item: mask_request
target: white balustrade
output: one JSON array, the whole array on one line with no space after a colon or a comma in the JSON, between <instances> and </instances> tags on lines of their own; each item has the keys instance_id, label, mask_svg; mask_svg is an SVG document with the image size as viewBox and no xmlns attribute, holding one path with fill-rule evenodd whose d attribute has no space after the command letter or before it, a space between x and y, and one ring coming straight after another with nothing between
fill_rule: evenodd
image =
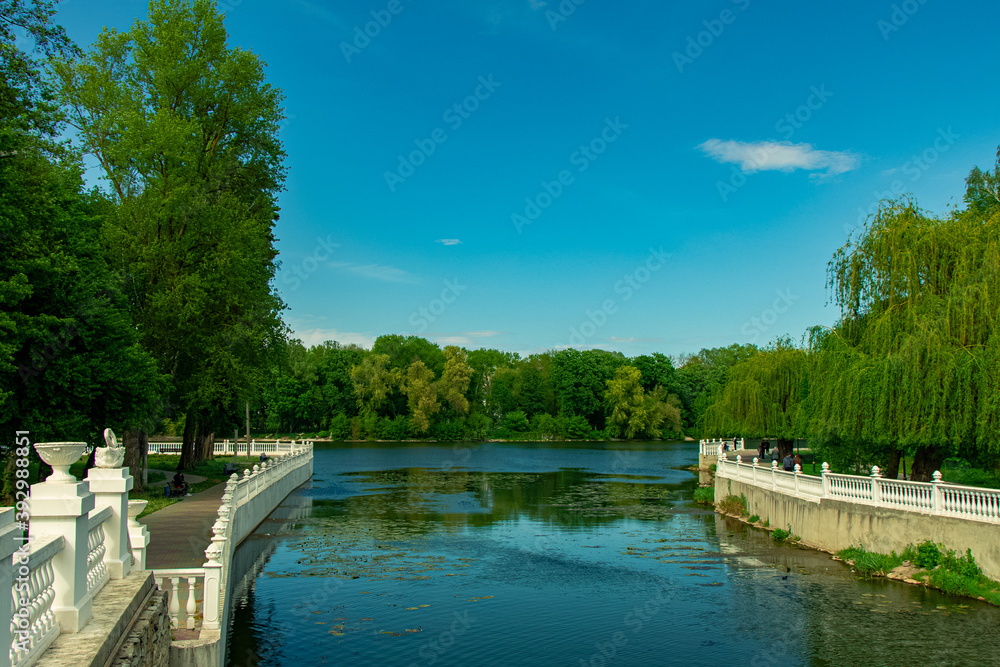
<instances>
[{"instance_id":1,"label":"white balustrade","mask_svg":"<svg viewBox=\"0 0 1000 667\"><path fill-rule=\"evenodd\" d=\"M60 627L51 606L55 598L53 557L64 549L65 543L62 535L48 538L39 538L31 541L26 558L15 553L12 563L15 574L12 590L14 606L10 623L11 642L9 652L10 664L14 667L25 667L32 664L60 633Z\"/></svg>"},{"instance_id":2,"label":"white balustrade","mask_svg":"<svg viewBox=\"0 0 1000 667\"><path fill-rule=\"evenodd\" d=\"M92 597L105 585L110 576L104 558L106 553L104 523L111 516L112 510L109 506L101 510L96 510L90 513L87 547L87 572L86 576L87 586L87 594Z\"/></svg>"},{"instance_id":3,"label":"white balustrade","mask_svg":"<svg viewBox=\"0 0 1000 667\"><path fill-rule=\"evenodd\" d=\"M961 519L1000 523L1000 490L954 485L941 482L941 472L935 472L933 483L885 479L878 468L874 467L871 475L865 476L831 473L827 463L822 463L822 475L818 477L778 469L773 461L770 471L757 465L743 463L740 455L733 462L720 454L716 472L719 477L746 482L758 487L770 489L791 496L817 501L826 499L928 514L937 514Z\"/></svg>"}]
</instances>

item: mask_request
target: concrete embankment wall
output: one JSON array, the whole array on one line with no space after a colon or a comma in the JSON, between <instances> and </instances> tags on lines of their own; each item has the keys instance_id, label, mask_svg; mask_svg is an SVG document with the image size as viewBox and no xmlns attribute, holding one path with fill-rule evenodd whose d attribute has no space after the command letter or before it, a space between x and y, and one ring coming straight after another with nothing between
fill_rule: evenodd
<instances>
[{"instance_id":1,"label":"concrete embankment wall","mask_svg":"<svg viewBox=\"0 0 1000 667\"><path fill-rule=\"evenodd\" d=\"M747 497L749 513L769 522L770 527L788 529L808 545L832 552L853 546L863 546L866 550L880 553L901 552L909 544L919 544L929 540L961 553L970 550L986 576L1000 581L1000 526L990 523L937 516L825 499L818 502L797 498L742 482L716 476L715 497L717 502L730 495Z\"/></svg>"}]
</instances>

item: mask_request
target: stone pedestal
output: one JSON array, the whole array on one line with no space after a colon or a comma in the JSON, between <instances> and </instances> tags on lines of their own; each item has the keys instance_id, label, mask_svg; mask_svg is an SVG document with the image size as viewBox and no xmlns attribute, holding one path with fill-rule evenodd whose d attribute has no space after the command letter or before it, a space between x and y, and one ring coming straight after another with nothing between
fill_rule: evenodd
<instances>
[{"instance_id":1,"label":"stone pedestal","mask_svg":"<svg viewBox=\"0 0 1000 667\"><path fill-rule=\"evenodd\" d=\"M95 508L99 510L110 506L113 514L104 524L106 554L104 559L112 579L121 579L127 576L132 566L132 557L129 552L128 507L128 492L134 487L134 481L127 468L92 468L88 473L89 488L95 497Z\"/></svg>"},{"instance_id":2,"label":"stone pedestal","mask_svg":"<svg viewBox=\"0 0 1000 667\"><path fill-rule=\"evenodd\" d=\"M65 546L52 560L54 575L53 587L56 593L51 607L63 632L78 632L91 619L91 600L87 595L87 551L89 528L89 512L95 508L95 496L90 492L88 482L60 483L46 483L33 484L30 491L31 509L30 530L33 537L62 535L65 540Z\"/></svg>"}]
</instances>

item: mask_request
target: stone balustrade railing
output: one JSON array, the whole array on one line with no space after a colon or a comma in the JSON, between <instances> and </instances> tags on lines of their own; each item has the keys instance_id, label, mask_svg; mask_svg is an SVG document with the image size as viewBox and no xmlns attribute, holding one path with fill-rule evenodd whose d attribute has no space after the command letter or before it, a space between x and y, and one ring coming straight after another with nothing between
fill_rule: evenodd
<instances>
[{"instance_id":1,"label":"stone balustrade railing","mask_svg":"<svg viewBox=\"0 0 1000 667\"><path fill-rule=\"evenodd\" d=\"M200 630L201 637L205 636L202 631L220 633L226 615L228 580L233 550L274 508L281 500L304 480L292 474L312 462L312 443L305 442L297 445L288 452L244 470L243 475L233 474L227 483L218 512L218 518L212 528L211 543L205 552L207 560L201 568L167 569L154 569L154 576L161 588L170 587L172 591L170 613L174 627Z\"/></svg>"},{"instance_id":2,"label":"stone balustrade railing","mask_svg":"<svg viewBox=\"0 0 1000 667\"><path fill-rule=\"evenodd\" d=\"M883 479L877 466L873 467L871 476L846 475L831 472L828 463L823 463L821 477L803 475L798 465L794 472L778 469L776 460L764 466L755 457L751 463L745 463L740 455L731 461L724 453L720 453L716 473L720 477L736 480L796 497L814 501L828 499L927 514L1000 524L1000 490L956 485L944 483L940 471L933 472L933 483Z\"/></svg>"},{"instance_id":3,"label":"stone balustrade railing","mask_svg":"<svg viewBox=\"0 0 1000 667\"><path fill-rule=\"evenodd\" d=\"M731 450L743 449L745 440L744 438L734 439L703 439L699 441L700 453L704 456L718 456L722 450L723 444L728 444L728 448Z\"/></svg>"},{"instance_id":4,"label":"stone balustrade railing","mask_svg":"<svg viewBox=\"0 0 1000 667\"><path fill-rule=\"evenodd\" d=\"M232 442L227 439L221 442L215 442L213 446L213 454L221 456L226 455L232 455L236 453L253 456L263 453L270 455L287 453L293 449L302 445L305 441L297 444L295 440L287 442L279 441L263 441L251 440L249 453L245 442ZM148 442L148 450L149 454L180 454L182 449L182 442Z\"/></svg>"},{"instance_id":5,"label":"stone balustrade railing","mask_svg":"<svg viewBox=\"0 0 1000 667\"><path fill-rule=\"evenodd\" d=\"M59 634L79 632L90 621L93 600L109 580L125 578L133 568L128 531L128 491L134 486L129 471L99 455L98 462L108 466L90 469L85 481L78 481L65 471L86 449L84 443L40 443L35 447L55 471L45 482L31 485L26 499L19 495L18 507L0 510L0 590L10 587L12 596L0 595L0 619L5 615L12 620L9 625L0 623L0 646L7 645L9 651L0 651L0 666L26 667L33 664Z\"/></svg>"}]
</instances>

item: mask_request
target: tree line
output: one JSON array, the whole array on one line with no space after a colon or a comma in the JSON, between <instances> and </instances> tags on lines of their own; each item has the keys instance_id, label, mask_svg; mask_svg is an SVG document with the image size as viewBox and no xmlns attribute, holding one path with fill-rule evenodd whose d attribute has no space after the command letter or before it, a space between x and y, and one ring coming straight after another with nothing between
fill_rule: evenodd
<instances>
[{"instance_id":1,"label":"tree line","mask_svg":"<svg viewBox=\"0 0 1000 667\"><path fill-rule=\"evenodd\" d=\"M254 406L252 417L256 429L286 433L306 432L339 439L401 439L430 437L440 439L536 437L543 438L678 438L692 428L704 406L702 395L711 382L714 354L707 351L678 371L670 358L658 353L627 358L620 353L597 349L553 351L525 356L493 349L468 350L454 346L441 347L419 336L385 335L376 339L370 350L331 341L307 348L298 340L286 341L283 357L271 367L269 379Z\"/></svg>"}]
</instances>

